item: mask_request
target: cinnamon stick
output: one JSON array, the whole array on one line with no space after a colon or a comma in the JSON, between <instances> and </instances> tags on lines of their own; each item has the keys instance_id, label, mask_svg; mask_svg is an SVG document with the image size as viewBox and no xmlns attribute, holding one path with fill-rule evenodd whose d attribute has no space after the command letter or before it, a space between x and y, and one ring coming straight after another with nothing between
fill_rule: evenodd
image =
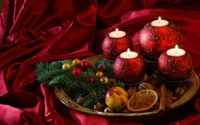
<instances>
[{"instance_id":1,"label":"cinnamon stick","mask_svg":"<svg viewBox=\"0 0 200 125\"><path fill-rule=\"evenodd\" d=\"M166 97L166 107L167 109L171 109L171 106L170 106L173 102L173 98L172 100L173 96L173 95L172 91L168 91Z\"/></svg>"},{"instance_id":2,"label":"cinnamon stick","mask_svg":"<svg viewBox=\"0 0 200 125\"><path fill-rule=\"evenodd\" d=\"M162 84L160 90L161 88L160 92L161 96L160 94L160 99L159 110L161 111L165 111L166 109L166 88L165 84Z\"/></svg>"}]
</instances>

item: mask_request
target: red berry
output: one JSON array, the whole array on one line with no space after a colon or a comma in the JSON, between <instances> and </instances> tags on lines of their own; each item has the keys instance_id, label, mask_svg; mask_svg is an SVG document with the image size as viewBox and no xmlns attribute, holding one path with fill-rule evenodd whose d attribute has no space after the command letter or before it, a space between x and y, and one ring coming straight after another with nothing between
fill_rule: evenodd
<instances>
[{"instance_id":1,"label":"red berry","mask_svg":"<svg viewBox=\"0 0 200 125\"><path fill-rule=\"evenodd\" d=\"M89 68L90 65L88 61L85 60L81 61L81 65L80 63L81 68L85 69Z\"/></svg>"},{"instance_id":2,"label":"red berry","mask_svg":"<svg viewBox=\"0 0 200 125\"><path fill-rule=\"evenodd\" d=\"M95 80L94 77L88 77L87 80L88 83L94 83Z\"/></svg>"},{"instance_id":3,"label":"red berry","mask_svg":"<svg viewBox=\"0 0 200 125\"><path fill-rule=\"evenodd\" d=\"M72 72L74 74L72 75L79 76L80 76L82 72L80 68L74 68Z\"/></svg>"}]
</instances>

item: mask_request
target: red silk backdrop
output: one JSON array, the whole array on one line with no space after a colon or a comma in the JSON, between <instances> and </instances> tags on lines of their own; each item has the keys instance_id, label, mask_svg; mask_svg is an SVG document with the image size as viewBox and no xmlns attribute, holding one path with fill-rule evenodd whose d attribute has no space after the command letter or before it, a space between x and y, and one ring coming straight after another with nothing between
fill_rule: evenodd
<instances>
[{"instance_id":1,"label":"red silk backdrop","mask_svg":"<svg viewBox=\"0 0 200 125\"><path fill-rule=\"evenodd\" d=\"M0 124L5 125L35 124L74 125L110 125L155 124L159 124L180 125L200 124L200 98L199 94L185 105L174 110L168 114L163 116L158 119L154 119L146 122L138 123L123 118L120 122L112 119L96 116L91 116L85 115L70 109L61 103L55 96L51 88L44 83L41 84L37 82L34 70L37 63L42 62L78 58L82 59L86 57L102 53L101 47L102 41L109 32L117 27L122 30L131 35L135 50L139 50L138 44L139 34L144 25L149 22L156 19L160 16L164 19L171 21L178 27L181 33L182 41L182 47L191 55L193 62L193 69L200 77L200 67L199 63L200 51L200 46L199 42L200 38L200 10L198 0L120 0L78 0L80 1L72 0L5 0L3 9L0 18Z\"/></svg>"}]
</instances>

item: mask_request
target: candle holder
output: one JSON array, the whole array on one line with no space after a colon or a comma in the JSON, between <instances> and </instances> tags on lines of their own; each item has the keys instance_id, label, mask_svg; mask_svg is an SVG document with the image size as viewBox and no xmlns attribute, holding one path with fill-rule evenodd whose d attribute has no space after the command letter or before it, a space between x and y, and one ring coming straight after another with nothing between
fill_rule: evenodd
<instances>
[{"instance_id":1,"label":"candle holder","mask_svg":"<svg viewBox=\"0 0 200 125\"><path fill-rule=\"evenodd\" d=\"M126 52L121 53L116 59L114 63L114 73L117 78L122 81L128 84L131 84L139 82L144 78L146 71L146 67L145 62L142 56L137 53L132 51L131 53L130 51L130 55Z\"/></svg>"},{"instance_id":2,"label":"candle holder","mask_svg":"<svg viewBox=\"0 0 200 125\"><path fill-rule=\"evenodd\" d=\"M165 51L175 46L176 45L181 45L181 37L180 33L178 29L173 23L166 20L162 20L159 18L160 19L147 23L141 31L139 39L139 41L141 49L141 54L147 59L157 61L160 55L161 54Z\"/></svg>"},{"instance_id":3,"label":"candle holder","mask_svg":"<svg viewBox=\"0 0 200 125\"><path fill-rule=\"evenodd\" d=\"M118 29L115 29L117 30L112 32L107 36L106 36L103 42L102 47L103 52L102 57L107 60L114 61L119 54L127 50L128 48L133 49L133 46L132 41L130 36L128 35L123 31L118 31Z\"/></svg>"},{"instance_id":4,"label":"candle holder","mask_svg":"<svg viewBox=\"0 0 200 125\"><path fill-rule=\"evenodd\" d=\"M184 51L183 49L174 48L166 51L161 54L158 61L158 69L160 76L166 79L173 81L182 81L188 79L190 77L192 69L192 60L189 54Z\"/></svg>"}]
</instances>

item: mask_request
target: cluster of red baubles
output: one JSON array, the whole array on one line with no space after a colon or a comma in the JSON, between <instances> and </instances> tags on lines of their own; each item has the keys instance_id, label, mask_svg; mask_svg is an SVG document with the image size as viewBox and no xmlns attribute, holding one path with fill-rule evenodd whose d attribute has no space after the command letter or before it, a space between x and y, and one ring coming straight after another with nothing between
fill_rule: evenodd
<instances>
[{"instance_id":1,"label":"cluster of red baubles","mask_svg":"<svg viewBox=\"0 0 200 125\"><path fill-rule=\"evenodd\" d=\"M89 60L84 60L80 61L82 60L75 58L77 59L72 60L72 64L70 63L64 63L62 67L63 70L69 70L67 71L71 70L73 75L78 77L82 74L83 70L84 72L88 72L88 77L86 81L88 82L86 83L94 83L95 81L95 80L94 76L89 76L90 73L89 68L91 68L91 64L87 61ZM100 80L100 81L102 84L113 83L115 82L115 79L113 78L109 78L104 75L104 71L106 71L106 66L103 64L99 64L97 68L98 70L95 74L96 77L101 79ZM73 70L72 68L73 65Z\"/></svg>"},{"instance_id":2,"label":"cluster of red baubles","mask_svg":"<svg viewBox=\"0 0 200 125\"><path fill-rule=\"evenodd\" d=\"M90 67L90 66L89 62L85 60L81 61L78 59L74 59L72 63L73 64L75 68L72 70L72 74L76 76L80 76L82 74L82 70L81 69L85 70Z\"/></svg>"},{"instance_id":3,"label":"cluster of red baubles","mask_svg":"<svg viewBox=\"0 0 200 125\"><path fill-rule=\"evenodd\" d=\"M87 70L90 66L89 62L86 60L82 60L82 61L79 59L75 59L72 61L72 65L75 67L72 69L72 74L75 76L79 77L82 73L82 70ZM64 63L62 68L65 70L70 70L71 68L71 64L67 63ZM88 77L87 82L89 83L93 83L95 81L94 77Z\"/></svg>"},{"instance_id":4,"label":"cluster of red baubles","mask_svg":"<svg viewBox=\"0 0 200 125\"><path fill-rule=\"evenodd\" d=\"M158 69L162 76L167 79L172 80L183 80L188 78L190 73L191 73L192 67L191 63L192 63L191 59L188 53L180 57L171 57L165 54L167 50L175 47L175 45L181 46L181 36L179 31L177 27L171 22L164 26L160 26L156 27L151 25L151 21L144 26L145 27L141 30L139 40L141 51L136 59L124 59L120 57L120 53L124 52L125 51L129 48L133 49L133 44L131 38L126 34L125 36L118 38L113 38L108 35L104 40L102 46L103 52L102 57L105 59L109 60L114 61L114 71L115 75L118 79L127 83L133 83L141 81L146 73L145 60L152 61L158 63ZM184 64L182 63L180 62L184 62ZM169 69L172 68L173 66L173 69ZM142 56L139 55L141 54Z\"/></svg>"}]
</instances>

